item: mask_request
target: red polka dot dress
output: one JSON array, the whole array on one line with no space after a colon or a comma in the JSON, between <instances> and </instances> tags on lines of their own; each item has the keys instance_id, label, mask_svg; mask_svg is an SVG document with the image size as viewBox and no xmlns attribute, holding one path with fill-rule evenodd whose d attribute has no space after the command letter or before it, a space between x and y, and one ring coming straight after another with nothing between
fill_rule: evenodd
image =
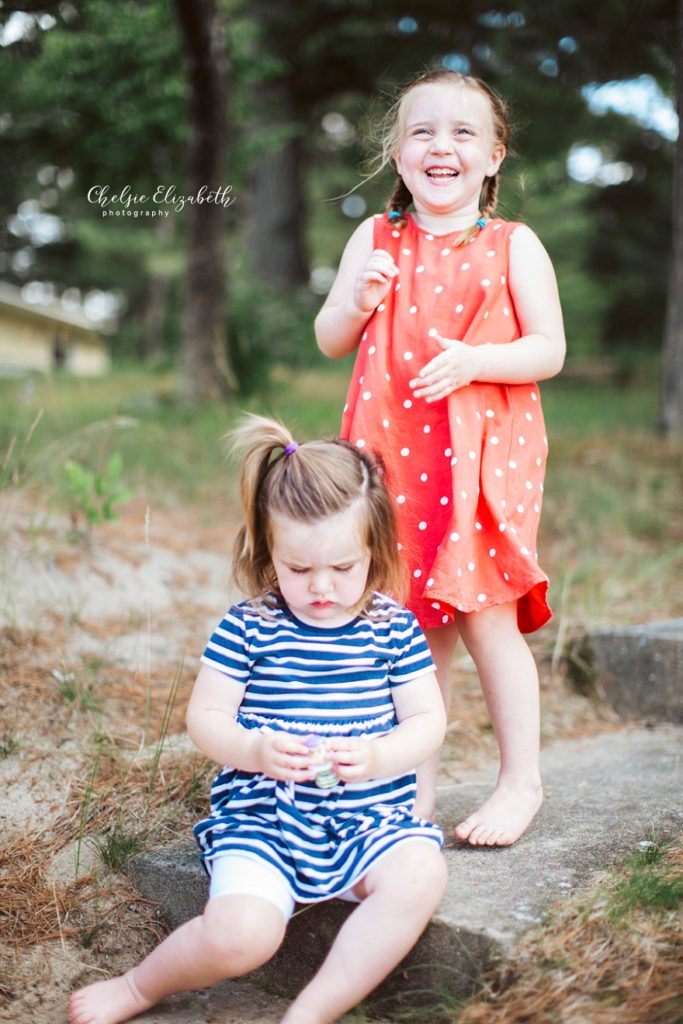
<instances>
[{"instance_id":1,"label":"red polka dot dress","mask_svg":"<svg viewBox=\"0 0 683 1024\"><path fill-rule=\"evenodd\" d=\"M409 215L403 228L390 225L385 214L375 217L373 247L387 250L401 270L387 295L368 322L360 343L342 420L342 436L378 452L386 463L388 485L398 512L400 545L412 580L408 605L425 629L451 623L456 611L473 612L517 599L520 631L533 632L552 616L547 603L548 578L537 563L536 539L541 510L547 443L537 384L510 385L475 382L432 404L414 397L408 381L441 350L432 333L475 345L511 343L521 335L508 285L509 245L516 223L490 220L473 240L461 246L453 245L459 233L437 236L419 227Z\"/></svg>"}]
</instances>

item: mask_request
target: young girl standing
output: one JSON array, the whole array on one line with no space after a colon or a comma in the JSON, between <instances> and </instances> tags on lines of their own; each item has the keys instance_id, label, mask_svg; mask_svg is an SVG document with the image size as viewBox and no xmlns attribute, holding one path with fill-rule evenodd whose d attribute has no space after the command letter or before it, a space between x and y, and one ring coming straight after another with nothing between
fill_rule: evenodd
<instances>
[{"instance_id":1,"label":"young girl standing","mask_svg":"<svg viewBox=\"0 0 683 1024\"><path fill-rule=\"evenodd\" d=\"M393 509L374 460L346 441L296 443L281 424L252 416L235 436L246 452L241 482L246 524L236 540L234 565L236 582L257 596L230 609L210 638L188 708L188 732L198 748L223 767L212 785L211 814L194 829L211 880L206 911L172 933L139 965L121 977L88 986L71 996L70 1024L115 1024L133 1017L169 995L245 974L270 959L280 944L296 901L310 903L337 897L360 903L344 924L321 968L284 1015L283 1024L329 1024L367 995L413 947L441 897L445 883L442 834L436 826L413 816L416 765L440 746L445 731L445 715L427 644L412 614L377 591L400 590L402 566L397 551Z\"/></svg>"},{"instance_id":2,"label":"young girl standing","mask_svg":"<svg viewBox=\"0 0 683 1024\"><path fill-rule=\"evenodd\" d=\"M459 634L476 664L499 746L501 770L492 796L456 828L456 837L475 845L508 845L524 832L543 800L539 766L539 701L537 668L522 634L540 628L552 615L546 601L548 581L537 560L536 547L547 447L537 381L557 375L564 361L565 340L555 275L546 251L529 227L494 218L500 169L510 137L504 103L482 81L453 72L439 71L422 75L403 91L389 116L381 165L393 164L398 177L387 213L363 221L346 245L336 280L316 320L316 337L323 353L337 359L359 348L343 416L342 433L360 447L380 450L387 465L389 486L398 512L400 541L411 579L410 606L426 631L446 707L450 698L450 661ZM419 769L418 808L427 817L433 813L438 753Z\"/></svg>"}]
</instances>

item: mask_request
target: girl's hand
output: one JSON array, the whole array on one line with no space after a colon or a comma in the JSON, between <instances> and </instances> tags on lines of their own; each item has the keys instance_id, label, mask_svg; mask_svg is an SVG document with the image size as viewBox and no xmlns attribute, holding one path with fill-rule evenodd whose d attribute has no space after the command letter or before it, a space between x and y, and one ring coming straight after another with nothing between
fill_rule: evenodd
<instances>
[{"instance_id":1,"label":"girl's hand","mask_svg":"<svg viewBox=\"0 0 683 1024\"><path fill-rule=\"evenodd\" d=\"M468 385L478 377L479 363L477 348L460 341L446 338L436 333L430 335L436 340L443 350L419 371L418 376L409 382L416 398L424 398L429 403L444 399L454 391Z\"/></svg>"},{"instance_id":2,"label":"girl's hand","mask_svg":"<svg viewBox=\"0 0 683 1024\"><path fill-rule=\"evenodd\" d=\"M353 293L353 300L356 307L361 313L371 313L388 293L393 280L399 274L399 269L388 252L380 249L375 249L371 253L362 269L356 278Z\"/></svg>"},{"instance_id":3,"label":"girl's hand","mask_svg":"<svg viewBox=\"0 0 683 1024\"><path fill-rule=\"evenodd\" d=\"M269 777L281 781L291 781L300 782L313 778L311 767L311 752L300 738L281 731L258 733L260 771Z\"/></svg>"},{"instance_id":4,"label":"girl's hand","mask_svg":"<svg viewBox=\"0 0 683 1024\"><path fill-rule=\"evenodd\" d=\"M340 779L345 782L364 781L378 776L379 761L377 743L360 737L340 737L329 740L328 751L336 772Z\"/></svg>"}]
</instances>

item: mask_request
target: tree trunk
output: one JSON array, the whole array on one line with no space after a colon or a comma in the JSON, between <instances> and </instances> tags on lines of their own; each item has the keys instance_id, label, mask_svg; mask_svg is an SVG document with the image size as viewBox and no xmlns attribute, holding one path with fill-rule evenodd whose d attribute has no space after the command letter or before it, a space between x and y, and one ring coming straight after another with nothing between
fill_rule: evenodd
<instances>
[{"instance_id":1,"label":"tree trunk","mask_svg":"<svg viewBox=\"0 0 683 1024\"><path fill-rule=\"evenodd\" d=\"M225 229L227 208L215 201L196 201L202 195L218 194L226 185L223 179L223 160L227 129L227 60L224 35L224 20L217 10L215 0L173 0L186 53L190 127L187 194L191 201L183 208L188 217L188 245L182 320L181 366L183 399L193 404L223 396L230 388L225 342L226 284Z\"/></svg>"},{"instance_id":2,"label":"tree trunk","mask_svg":"<svg viewBox=\"0 0 683 1024\"><path fill-rule=\"evenodd\" d=\"M171 280L168 274L151 269L147 277L147 289L144 308L142 312L143 335L139 353L140 358L149 363L153 363L164 355L168 350L165 330L168 313L168 305L171 288ZM174 232L174 219L170 216L160 218L154 225L155 244L164 252L172 243Z\"/></svg>"},{"instance_id":3,"label":"tree trunk","mask_svg":"<svg viewBox=\"0 0 683 1024\"><path fill-rule=\"evenodd\" d=\"M683 436L683 0L679 0L677 35L676 103L679 116L679 130L674 159L674 172L672 232L672 260L662 361L658 431L665 436Z\"/></svg>"},{"instance_id":4,"label":"tree trunk","mask_svg":"<svg viewBox=\"0 0 683 1024\"><path fill-rule=\"evenodd\" d=\"M303 161L301 137L298 128L301 121L292 96L291 82L285 76L260 81L253 90L252 105L257 113L252 129L253 134L264 137L263 150L256 158L250 175L252 184L248 201L246 248L252 265L263 282L276 288L291 288L307 282L309 271L304 239ZM287 137L277 139L284 126ZM267 144L268 135L274 140Z\"/></svg>"}]
</instances>

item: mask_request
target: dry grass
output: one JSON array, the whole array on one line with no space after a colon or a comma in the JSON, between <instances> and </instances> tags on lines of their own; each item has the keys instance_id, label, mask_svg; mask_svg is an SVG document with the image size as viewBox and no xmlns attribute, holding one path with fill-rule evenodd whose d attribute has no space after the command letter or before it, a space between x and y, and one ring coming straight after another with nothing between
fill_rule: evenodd
<instances>
[{"instance_id":1,"label":"dry grass","mask_svg":"<svg viewBox=\"0 0 683 1024\"><path fill-rule=\"evenodd\" d=\"M140 897L124 879L102 887L92 875L86 875L68 882L59 882L50 878L44 867L45 851L50 849L50 841L38 836L28 840L15 840L0 849L0 906L4 940L17 950L53 940L62 941L76 937L83 946L91 945L95 933L103 928L114 929L133 906L138 914L146 907L152 910L154 905ZM139 921L145 931L151 932L157 940L161 929L153 914L148 911Z\"/></svg>"},{"instance_id":2,"label":"dry grass","mask_svg":"<svg viewBox=\"0 0 683 1024\"><path fill-rule=\"evenodd\" d=\"M17 947L30 946L54 939L70 937L78 934L78 929L69 923L75 910L84 907L92 894L92 881L87 876L66 884L49 883L41 854L44 850L39 837L31 841L15 840L0 849L0 914L5 939Z\"/></svg>"},{"instance_id":3,"label":"dry grass","mask_svg":"<svg viewBox=\"0 0 683 1024\"><path fill-rule=\"evenodd\" d=\"M167 693L155 693L151 722L159 742L150 748L131 748L131 738L139 734L138 721L144 714L145 696L134 680L123 681L112 665L97 678L102 686L111 682L111 692L98 713L64 699L45 665L45 655L50 649L50 642L7 629L0 634L0 668L11 683L2 696L2 716L18 742L6 757L17 758L21 773L30 778L41 769L47 746L64 749L62 776L44 827L6 832L0 845L0 922L3 939L0 960L8 971L7 960L12 950L27 949L52 941L76 940L78 944L92 949L100 933L113 943L133 927L144 949L157 940L161 930L152 906L146 906L122 874L102 871L101 858L122 869L128 854L188 832L205 803L213 767L187 744L169 744L161 725L182 722L182 710L170 706ZM67 880L51 878L50 865L62 854L66 853L72 876ZM83 874L78 862L92 863L85 847L100 849L96 872ZM136 724L134 729L126 728L129 714ZM11 990L9 982L0 981L0 989Z\"/></svg>"},{"instance_id":4,"label":"dry grass","mask_svg":"<svg viewBox=\"0 0 683 1024\"><path fill-rule=\"evenodd\" d=\"M0 761L30 788L43 778L47 759L60 775L54 801L41 803L40 829L10 823L0 842L0 967L0 996L11 997L21 973L15 959L64 942L93 964L112 968L112 949L131 957L156 942L160 929L153 908L143 903L114 864L123 863L130 850L185 835L207 806L211 765L182 745L161 749L160 738L180 735L194 671L190 664L154 664L150 675L129 670L107 654L107 640L148 628L148 623L115 616L100 622L56 608L41 620L39 633L11 627L0 632L0 674L7 683L0 695ZM555 620L531 643L540 668L544 743L618 729L620 721L596 696L583 696L568 689L563 655L568 641L595 626L683 615L683 594L677 584L683 562L683 481L680 446L627 436L607 439L554 439L540 549L544 566L554 581ZM526 946L514 973L505 970L487 979L486 995L461 1010L459 1024L672 1024L683 1021L678 964L683 953L680 929L673 912L631 908L616 921L608 882L555 916ZM495 760L496 746L475 672L466 657L457 660L451 723L444 751L444 776L451 781L467 780L471 771ZM181 554L190 546L228 553L231 544L225 524L236 517L220 495L210 494L199 507L184 506L155 521L164 546ZM131 564L144 508L134 502L100 537L124 567ZM207 609L184 591L163 628L182 628L194 660L203 642ZM74 572L83 553L47 531L40 536L59 572ZM102 657L71 654L64 664L59 652L74 650L77 632L101 643ZM81 871L56 881L48 866L60 855L78 860L83 851ZM668 851L665 862L680 877L681 847ZM194 580L197 601L202 599L201 579ZM54 668L74 679L59 683Z\"/></svg>"},{"instance_id":5,"label":"dry grass","mask_svg":"<svg viewBox=\"0 0 683 1024\"><path fill-rule=\"evenodd\" d=\"M523 943L514 968L504 968L489 976L485 995L469 1003L454 1019L460 1024L629 1024L679 1024L683 1019L683 933L680 910L683 899L683 844L680 840L664 851L660 861L648 865L645 856L603 877L591 890L572 901Z\"/></svg>"}]
</instances>

